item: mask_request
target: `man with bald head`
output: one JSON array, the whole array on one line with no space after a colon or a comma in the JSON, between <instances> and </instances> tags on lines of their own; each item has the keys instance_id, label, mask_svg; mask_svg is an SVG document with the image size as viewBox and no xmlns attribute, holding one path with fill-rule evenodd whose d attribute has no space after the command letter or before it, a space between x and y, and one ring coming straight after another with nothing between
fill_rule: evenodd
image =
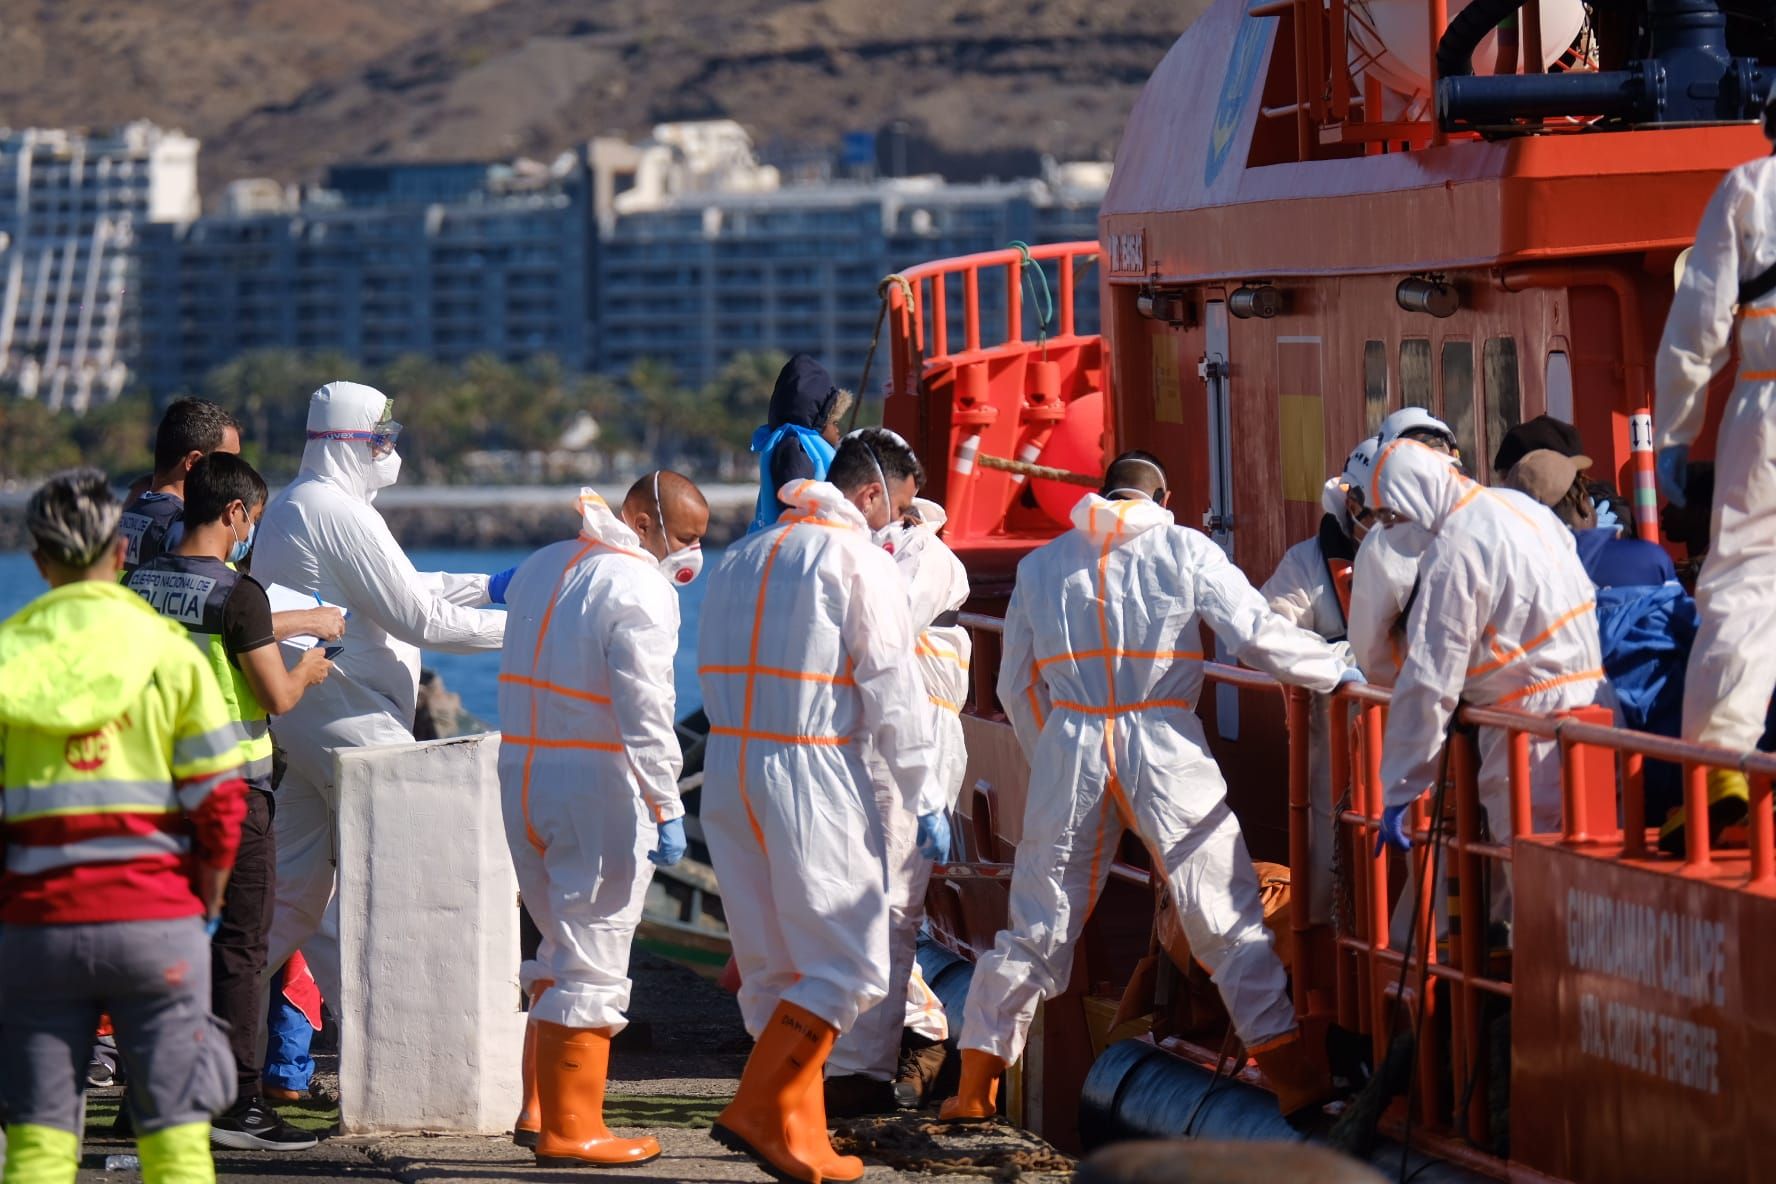
<instances>
[{"instance_id":1,"label":"man with bald head","mask_svg":"<svg viewBox=\"0 0 1776 1184\"><path fill-rule=\"evenodd\" d=\"M602 1103L611 1040L624 1026L630 991L627 959L654 865L670 866L685 854L673 673L680 619L676 593L701 570L700 541L708 526L708 506L695 484L675 472L655 471L634 483L617 514L593 489L581 490L579 537L542 548L517 568L506 591L508 621L501 667L499 709L504 726L499 767L506 830L524 904L543 935L537 957L522 966L521 983L532 999L525 1049L525 1097L513 1139L535 1149L539 1164L561 1166L633 1164L659 1156L656 1140L616 1138L602 1123Z\"/></svg>"}]
</instances>

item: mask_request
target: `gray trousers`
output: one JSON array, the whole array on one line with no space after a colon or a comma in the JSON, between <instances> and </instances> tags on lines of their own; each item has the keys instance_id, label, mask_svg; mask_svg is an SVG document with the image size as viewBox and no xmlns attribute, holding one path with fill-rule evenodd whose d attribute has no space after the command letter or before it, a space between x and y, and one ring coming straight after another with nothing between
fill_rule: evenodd
<instances>
[{"instance_id":1,"label":"gray trousers","mask_svg":"<svg viewBox=\"0 0 1776 1184\"><path fill-rule=\"evenodd\" d=\"M9 1121L76 1132L86 1065L101 1012L111 1015L118 1050L129 1072L128 1102L138 1134L208 1120L233 1102L237 1080L226 1029L210 1012L210 949L201 923L196 917L167 921L102 923L83 925L9 925L0 930L0 1104Z\"/></svg>"}]
</instances>

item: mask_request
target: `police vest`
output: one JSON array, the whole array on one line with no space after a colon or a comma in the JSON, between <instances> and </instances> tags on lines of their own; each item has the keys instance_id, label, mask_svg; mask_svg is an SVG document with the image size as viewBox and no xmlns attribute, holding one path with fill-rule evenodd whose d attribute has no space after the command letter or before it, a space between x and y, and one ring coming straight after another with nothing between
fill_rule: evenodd
<instances>
[{"instance_id":1,"label":"police vest","mask_svg":"<svg viewBox=\"0 0 1776 1184\"><path fill-rule=\"evenodd\" d=\"M223 613L228 600L243 576L216 558L162 554L127 577L127 587L144 597L157 612L185 626L193 642L206 654L232 719L241 724L245 734L241 755L243 780L258 788L269 790L273 751L267 715L226 650L223 634Z\"/></svg>"},{"instance_id":2,"label":"police vest","mask_svg":"<svg viewBox=\"0 0 1776 1184\"><path fill-rule=\"evenodd\" d=\"M183 500L175 495L150 493L137 498L127 506L119 521L119 534L127 540L124 568L126 575L160 555L166 547L169 534L183 514Z\"/></svg>"}]
</instances>

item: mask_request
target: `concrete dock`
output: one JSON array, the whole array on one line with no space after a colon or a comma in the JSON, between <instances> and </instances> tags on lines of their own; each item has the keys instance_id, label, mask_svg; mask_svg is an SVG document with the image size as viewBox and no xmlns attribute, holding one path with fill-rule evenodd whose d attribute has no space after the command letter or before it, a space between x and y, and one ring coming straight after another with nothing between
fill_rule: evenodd
<instances>
[{"instance_id":1,"label":"concrete dock","mask_svg":"<svg viewBox=\"0 0 1776 1184\"><path fill-rule=\"evenodd\" d=\"M749 1160L714 1143L707 1135L709 1123L732 1096L749 1047L734 1000L706 978L640 951L631 966L635 984L630 1026L614 1048L606 1120L622 1134L651 1132L663 1146L662 1158L634 1169L585 1171L536 1168L531 1155L504 1139L430 1135L423 1132L355 1138L327 1137L312 1151L284 1154L216 1150L218 1178L272 1184L283 1182L399 1181L403 1184L491 1184L497 1180L565 1184L569 1181L766 1181L772 1178ZM1071 1178L1072 1163L1034 1137L1002 1122L985 1128L944 1128L932 1122L933 1112L841 1123L834 1136L839 1149L865 1155L868 1184L953 1178L1059 1184ZM89 1091L89 1128L79 1180L84 1184L135 1184L140 1172L103 1170L106 1156L134 1153L134 1146L105 1134L121 1090ZM337 1118L336 1104L318 1101L279 1107L287 1119L312 1129L327 1130ZM422 1001L415 1001L414 1025L426 1024Z\"/></svg>"}]
</instances>

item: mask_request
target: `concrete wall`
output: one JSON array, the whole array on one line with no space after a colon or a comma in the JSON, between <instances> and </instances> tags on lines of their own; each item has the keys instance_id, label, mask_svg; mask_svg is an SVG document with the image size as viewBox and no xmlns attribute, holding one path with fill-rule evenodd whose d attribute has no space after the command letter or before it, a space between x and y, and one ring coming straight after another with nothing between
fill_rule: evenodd
<instances>
[{"instance_id":1,"label":"concrete wall","mask_svg":"<svg viewBox=\"0 0 1776 1184\"><path fill-rule=\"evenodd\" d=\"M496 734L418 744L353 750L340 756L339 817L342 1125L347 1134L408 1130L489 1133L508 1131L520 1101L520 1064L525 1015L519 1010L519 919L516 884L504 835L496 764L499 739Z\"/></svg>"}]
</instances>

